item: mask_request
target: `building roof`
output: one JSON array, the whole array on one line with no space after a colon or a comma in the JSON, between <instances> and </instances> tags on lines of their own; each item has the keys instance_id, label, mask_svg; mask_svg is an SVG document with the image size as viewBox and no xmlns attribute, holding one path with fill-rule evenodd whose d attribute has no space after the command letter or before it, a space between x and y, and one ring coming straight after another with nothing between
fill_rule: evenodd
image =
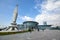
<instances>
[{"instance_id":1,"label":"building roof","mask_svg":"<svg viewBox=\"0 0 60 40\"><path fill-rule=\"evenodd\" d=\"M51 27L53 25L37 25L40 27Z\"/></svg>"},{"instance_id":2,"label":"building roof","mask_svg":"<svg viewBox=\"0 0 60 40\"><path fill-rule=\"evenodd\" d=\"M26 23L37 23L38 25L38 22L32 21L27 21L23 22L23 24Z\"/></svg>"}]
</instances>

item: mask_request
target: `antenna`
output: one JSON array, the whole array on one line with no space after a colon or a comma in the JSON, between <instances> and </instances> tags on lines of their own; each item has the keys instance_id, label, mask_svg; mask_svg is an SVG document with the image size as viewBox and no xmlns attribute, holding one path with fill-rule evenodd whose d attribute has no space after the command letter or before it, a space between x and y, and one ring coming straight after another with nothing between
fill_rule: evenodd
<instances>
[{"instance_id":1,"label":"antenna","mask_svg":"<svg viewBox=\"0 0 60 40\"><path fill-rule=\"evenodd\" d=\"M18 0L16 0L16 5L18 5Z\"/></svg>"}]
</instances>

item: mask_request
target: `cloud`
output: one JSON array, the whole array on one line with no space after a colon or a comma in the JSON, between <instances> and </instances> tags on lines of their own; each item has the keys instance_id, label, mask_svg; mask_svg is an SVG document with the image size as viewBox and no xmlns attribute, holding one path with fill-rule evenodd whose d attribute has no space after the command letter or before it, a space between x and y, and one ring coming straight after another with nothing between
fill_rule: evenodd
<instances>
[{"instance_id":1,"label":"cloud","mask_svg":"<svg viewBox=\"0 0 60 40\"><path fill-rule=\"evenodd\" d=\"M26 16L20 17L22 20L27 21L32 21L33 19L33 18Z\"/></svg>"},{"instance_id":2,"label":"cloud","mask_svg":"<svg viewBox=\"0 0 60 40\"><path fill-rule=\"evenodd\" d=\"M51 24L55 25L59 23L60 23L60 18L59 20L60 14L59 15L57 14L48 14L42 13L44 14L40 14L35 17L35 21L39 22L39 24L43 24L44 21L47 21L49 23L47 24Z\"/></svg>"},{"instance_id":3,"label":"cloud","mask_svg":"<svg viewBox=\"0 0 60 40\"><path fill-rule=\"evenodd\" d=\"M42 1L42 3L39 2L39 0L34 0L37 2L35 8L36 9L39 11L37 12L41 11L41 13L39 13L39 14L34 17L36 18L33 18L26 16L20 18L25 21L35 21L39 23L39 24L43 24L44 21L47 21L48 24L59 25L60 25L60 0L46 0ZM33 19L34 19L35 20L33 20Z\"/></svg>"},{"instance_id":4,"label":"cloud","mask_svg":"<svg viewBox=\"0 0 60 40\"><path fill-rule=\"evenodd\" d=\"M53 10L59 7L60 7L60 1L52 0L48 0L46 1L41 5L43 9L48 10Z\"/></svg>"},{"instance_id":5,"label":"cloud","mask_svg":"<svg viewBox=\"0 0 60 40\"><path fill-rule=\"evenodd\" d=\"M41 9L42 13L37 15L35 18L35 21L39 22L39 24L42 24L43 21L47 21L49 25L50 24L59 25L60 23L60 18L59 20L60 14L60 0L46 0L42 2L43 3L38 6L39 7L35 6L35 7L39 9L41 6ZM39 4L38 2L37 6ZM39 10L38 9L38 11L39 11Z\"/></svg>"}]
</instances>

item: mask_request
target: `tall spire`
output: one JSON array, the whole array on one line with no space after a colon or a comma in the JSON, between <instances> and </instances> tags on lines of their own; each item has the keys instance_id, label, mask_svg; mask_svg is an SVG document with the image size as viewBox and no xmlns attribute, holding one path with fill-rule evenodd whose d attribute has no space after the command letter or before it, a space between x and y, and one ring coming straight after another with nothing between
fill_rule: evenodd
<instances>
[{"instance_id":1,"label":"tall spire","mask_svg":"<svg viewBox=\"0 0 60 40\"><path fill-rule=\"evenodd\" d=\"M14 9L13 16L13 21L15 24L17 19L18 13L18 4L16 4L16 8Z\"/></svg>"},{"instance_id":2,"label":"tall spire","mask_svg":"<svg viewBox=\"0 0 60 40\"><path fill-rule=\"evenodd\" d=\"M11 30L9 31L14 30L19 30L16 22L18 14L18 4L16 4L16 6L13 12L13 20L11 24L11 26L8 26L10 27L5 30Z\"/></svg>"}]
</instances>

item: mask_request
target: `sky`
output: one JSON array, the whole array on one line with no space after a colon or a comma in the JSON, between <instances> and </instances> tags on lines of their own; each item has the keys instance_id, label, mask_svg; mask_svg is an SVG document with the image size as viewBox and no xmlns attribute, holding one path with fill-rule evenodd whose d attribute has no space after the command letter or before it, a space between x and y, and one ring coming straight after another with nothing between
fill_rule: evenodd
<instances>
[{"instance_id":1,"label":"sky","mask_svg":"<svg viewBox=\"0 0 60 40\"><path fill-rule=\"evenodd\" d=\"M25 21L35 21L39 23L41 26L45 20L47 23L48 24L55 25L59 25L60 27L60 0L0 0L0 25L6 26L11 24L9 23L12 23L13 13L14 10L16 6L17 3L18 5L18 15L16 23L17 21L17 24L21 24Z\"/></svg>"}]
</instances>

